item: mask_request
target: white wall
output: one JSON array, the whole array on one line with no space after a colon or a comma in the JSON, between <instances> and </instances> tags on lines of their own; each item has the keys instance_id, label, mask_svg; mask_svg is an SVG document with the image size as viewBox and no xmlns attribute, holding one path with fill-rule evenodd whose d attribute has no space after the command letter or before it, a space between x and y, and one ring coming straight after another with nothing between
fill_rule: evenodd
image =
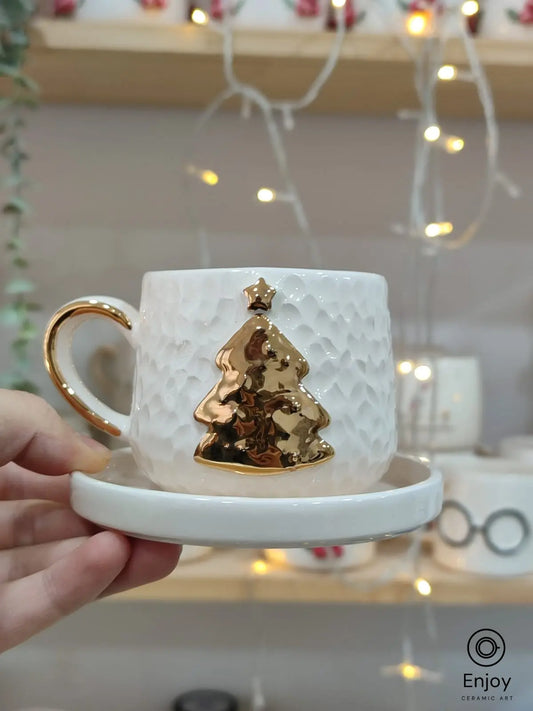
<instances>
[{"instance_id":1,"label":"white wall","mask_svg":"<svg viewBox=\"0 0 533 711\"><path fill-rule=\"evenodd\" d=\"M183 153L188 150L195 113L174 110L47 107L31 116L28 140L32 158L27 168L35 183L31 196L34 209L27 233L39 298L45 303L42 325L56 307L75 296L106 292L138 303L141 275L145 270L201 266L198 244L190 227L183 187ZM533 284L531 278L533 247L531 239L533 180L532 162L533 126L508 123L502 127L502 164L524 189L524 199L515 202L499 191L481 235L463 251L443 255L436 295L437 342L454 350L478 352L482 359L486 392L485 441L494 442L500 435L533 430ZM390 302L397 337L402 324L408 327L413 315L412 266L408 240L390 232L390 224L406 220L412 161L413 124L392 119L304 116L286 138L293 170L321 248L324 267L375 271L385 274L391 286ZM192 157L195 165L217 169L222 179L215 189L198 184L193 194L195 205L208 232L212 266L269 265L310 266L309 248L296 233L291 213L284 204L260 205L253 199L257 187L277 184L272 158L260 119L247 122L229 113L218 116ZM484 136L478 123L450 122L445 128L466 137L467 146L461 155L444 158L444 172L449 181L449 219L463 226L476 210L483 170L482 149ZM38 378L46 396L58 402L37 357ZM5 362L6 338L0 348L0 368ZM92 333L80 347L95 342Z\"/></svg>"},{"instance_id":2,"label":"white wall","mask_svg":"<svg viewBox=\"0 0 533 711\"><path fill-rule=\"evenodd\" d=\"M296 605L103 603L87 608L19 648L3 654L0 663L0 709L10 711L38 705L66 711L170 711L170 701L180 693L199 686L225 688L243 700L242 711L247 711L251 678L260 669L269 711L463 711L467 709L529 711L533 703L533 681L531 677L533 624L530 613L523 608L480 607L436 609L439 651L436 656L424 630L422 607L336 605ZM401 679L380 677L380 666L400 663L402 626L405 614L414 645L415 661L431 670L440 669L445 675L443 684L436 686L420 682L415 689L415 706L409 706ZM483 674L487 671L496 676L511 676L512 702L463 703L463 673ZM495 628L505 639L507 650L504 659L493 669L476 668L466 655L467 640L478 628Z\"/></svg>"}]
</instances>

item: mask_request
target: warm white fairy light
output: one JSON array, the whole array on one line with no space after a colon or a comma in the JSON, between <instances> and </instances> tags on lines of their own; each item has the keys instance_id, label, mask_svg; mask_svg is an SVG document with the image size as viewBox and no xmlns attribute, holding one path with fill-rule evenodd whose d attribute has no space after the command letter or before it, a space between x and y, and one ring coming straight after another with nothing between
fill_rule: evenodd
<instances>
[{"instance_id":1,"label":"warm white fairy light","mask_svg":"<svg viewBox=\"0 0 533 711\"><path fill-rule=\"evenodd\" d=\"M439 126L434 123L426 128L424 132L424 136L425 140L429 142L433 142L438 141L441 135L441 130Z\"/></svg>"},{"instance_id":2,"label":"warm white fairy light","mask_svg":"<svg viewBox=\"0 0 533 711\"><path fill-rule=\"evenodd\" d=\"M439 69L437 73L438 78L442 81L451 81L457 78L458 74L457 66L451 65L442 65Z\"/></svg>"},{"instance_id":3,"label":"warm white fairy light","mask_svg":"<svg viewBox=\"0 0 533 711\"><path fill-rule=\"evenodd\" d=\"M264 575L268 573L268 566L267 562L261 559L257 559L252 563L251 568L253 573L257 575Z\"/></svg>"},{"instance_id":4,"label":"warm white fairy light","mask_svg":"<svg viewBox=\"0 0 533 711\"><path fill-rule=\"evenodd\" d=\"M425 227L424 233L427 238L432 238L449 235L453 232L453 224L450 222L436 222L430 223Z\"/></svg>"},{"instance_id":5,"label":"warm white fairy light","mask_svg":"<svg viewBox=\"0 0 533 711\"><path fill-rule=\"evenodd\" d=\"M406 28L409 34L415 36L420 36L426 33L429 27L430 15L428 12L414 12L410 13L406 21Z\"/></svg>"},{"instance_id":6,"label":"warm white fairy light","mask_svg":"<svg viewBox=\"0 0 533 711\"><path fill-rule=\"evenodd\" d=\"M431 379L432 375L432 370L430 366L426 365L418 365L414 370L414 375L417 380L421 382L426 382Z\"/></svg>"},{"instance_id":7,"label":"warm white fairy light","mask_svg":"<svg viewBox=\"0 0 533 711\"><path fill-rule=\"evenodd\" d=\"M195 8L191 14L191 21L195 24L202 26L208 24L209 20L209 15L203 10L199 8Z\"/></svg>"},{"instance_id":8,"label":"warm white fairy light","mask_svg":"<svg viewBox=\"0 0 533 711\"><path fill-rule=\"evenodd\" d=\"M431 595L432 589L431 585L428 580L419 576L414 582L414 586L418 593L422 596L426 597Z\"/></svg>"},{"instance_id":9,"label":"warm white fairy light","mask_svg":"<svg viewBox=\"0 0 533 711\"><path fill-rule=\"evenodd\" d=\"M461 5L461 10L462 14L468 17L472 16L478 13L480 9L479 4L476 0L467 0Z\"/></svg>"},{"instance_id":10,"label":"warm white fairy light","mask_svg":"<svg viewBox=\"0 0 533 711\"><path fill-rule=\"evenodd\" d=\"M455 136L447 136L445 140L445 150L449 153L453 154L462 151L465 145L465 141L461 137Z\"/></svg>"},{"instance_id":11,"label":"warm white fairy light","mask_svg":"<svg viewBox=\"0 0 533 711\"><path fill-rule=\"evenodd\" d=\"M408 360L406 360L401 362L397 365L397 369L400 374L405 375L406 375L412 372L413 368L413 362Z\"/></svg>"},{"instance_id":12,"label":"warm white fairy light","mask_svg":"<svg viewBox=\"0 0 533 711\"><path fill-rule=\"evenodd\" d=\"M266 187L261 187L257 192L257 198L260 202L267 203L274 202L272 201L276 200L277 195L276 191Z\"/></svg>"},{"instance_id":13,"label":"warm white fairy light","mask_svg":"<svg viewBox=\"0 0 533 711\"><path fill-rule=\"evenodd\" d=\"M209 169L201 171L200 178L204 183L210 186L214 186L218 184L219 180L218 174L212 170Z\"/></svg>"},{"instance_id":14,"label":"warm white fairy light","mask_svg":"<svg viewBox=\"0 0 533 711\"><path fill-rule=\"evenodd\" d=\"M346 0L331 0L331 3L334 8L341 9L345 6L346 2Z\"/></svg>"}]
</instances>

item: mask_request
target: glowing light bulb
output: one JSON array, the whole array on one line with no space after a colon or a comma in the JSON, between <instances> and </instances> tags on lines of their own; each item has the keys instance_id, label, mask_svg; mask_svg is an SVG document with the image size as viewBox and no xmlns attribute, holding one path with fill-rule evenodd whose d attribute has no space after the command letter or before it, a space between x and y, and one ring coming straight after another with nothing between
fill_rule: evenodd
<instances>
[{"instance_id":1,"label":"glowing light bulb","mask_svg":"<svg viewBox=\"0 0 533 711\"><path fill-rule=\"evenodd\" d=\"M448 153L455 153L459 152L463 149L465 145L465 141L461 137L455 136L448 136L445 142L445 148Z\"/></svg>"},{"instance_id":2,"label":"glowing light bulb","mask_svg":"<svg viewBox=\"0 0 533 711\"><path fill-rule=\"evenodd\" d=\"M268 203L274 201L276 198L276 192L270 188L262 187L257 192L257 199L261 202Z\"/></svg>"},{"instance_id":3,"label":"glowing light bulb","mask_svg":"<svg viewBox=\"0 0 533 711\"><path fill-rule=\"evenodd\" d=\"M191 18L192 22L198 25L205 25L209 22L209 17L207 13L203 10L199 8L195 8L191 14Z\"/></svg>"},{"instance_id":4,"label":"glowing light bulb","mask_svg":"<svg viewBox=\"0 0 533 711\"><path fill-rule=\"evenodd\" d=\"M439 223L431 223L426 226L425 231L425 236L431 238L436 237L440 235L441 233L441 229Z\"/></svg>"},{"instance_id":5,"label":"glowing light bulb","mask_svg":"<svg viewBox=\"0 0 533 711\"><path fill-rule=\"evenodd\" d=\"M421 678L422 674L420 667L414 665L409 663L403 663L401 666L401 674L405 679L410 680L418 680Z\"/></svg>"},{"instance_id":6,"label":"glowing light bulb","mask_svg":"<svg viewBox=\"0 0 533 711\"><path fill-rule=\"evenodd\" d=\"M435 142L440 138L441 134L441 128L437 125L430 125L425 129L424 134L424 138L429 142Z\"/></svg>"},{"instance_id":7,"label":"glowing light bulb","mask_svg":"<svg viewBox=\"0 0 533 711\"><path fill-rule=\"evenodd\" d=\"M218 174L213 171L208 169L209 170L203 170L200 175L201 180L206 184L210 186L214 186L218 184L219 180Z\"/></svg>"},{"instance_id":8,"label":"glowing light bulb","mask_svg":"<svg viewBox=\"0 0 533 711\"><path fill-rule=\"evenodd\" d=\"M408 360L400 362L397 366L397 370L400 374L405 375L411 373L413 369L413 365L412 361L406 361Z\"/></svg>"},{"instance_id":9,"label":"glowing light bulb","mask_svg":"<svg viewBox=\"0 0 533 711\"><path fill-rule=\"evenodd\" d=\"M466 0L463 4L461 8L462 14L468 17L472 16L478 13L480 8L479 7L479 3L475 0Z\"/></svg>"},{"instance_id":10,"label":"glowing light bulb","mask_svg":"<svg viewBox=\"0 0 533 711\"><path fill-rule=\"evenodd\" d=\"M453 80L457 78L458 72L457 67L453 65L444 65L439 68L437 74L438 78L443 81L449 81Z\"/></svg>"},{"instance_id":11,"label":"glowing light bulb","mask_svg":"<svg viewBox=\"0 0 533 711\"><path fill-rule=\"evenodd\" d=\"M454 231L453 230L453 224L450 222L440 222L439 225L440 231L440 235L447 235Z\"/></svg>"},{"instance_id":12,"label":"glowing light bulb","mask_svg":"<svg viewBox=\"0 0 533 711\"><path fill-rule=\"evenodd\" d=\"M426 382L430 379L432 375L432 370L430 366L424 365L418 365L414 370L414 375L416 379L422 382Z\"/></svg>"},{"instance_id":13,"label":"glowing light bulb","mask_svg":"<svg viewBox=\"0 0 533 711\"><path fill-rule=\"evenodd\" d=\"M409 34L416 36L422 35L427 31L429 23L430 16L428 12L413 12L408 17L406 23L406 27Z\"/></svg>"},{"instance_id":14,"label":"glowing light bulb","mask_svg":"<svg viewBox=\"0 0 533 711\"><path fill-rule=\"evenodd\" d=\"M414 586L418 593L422 596L427 596L431 595L432 589L431 585L426 579L419 577L414 581Z\"/></svg>"},{"instance_id":15,"label":"glowing light bulb","mask_svg":"<svg viewBox=\"0 0 533 711\"><path fill-rule=\"evenodd\" d=\"M253 573L259 575L265 575L268 571L268 565L265 561L261 559L256 559L252 564L252 569Z\"/></svg>"},{"instance_id":16,"label":"glowing light bulb","mask_svg":"<svg viewBox=\"0 0 533 711\"><path fill-rule=\"evenodd\" d=\"M334 8L340 9L344 7L346 3L346 0L331 0L331 3Z\"/></svg>"}]
</instances>

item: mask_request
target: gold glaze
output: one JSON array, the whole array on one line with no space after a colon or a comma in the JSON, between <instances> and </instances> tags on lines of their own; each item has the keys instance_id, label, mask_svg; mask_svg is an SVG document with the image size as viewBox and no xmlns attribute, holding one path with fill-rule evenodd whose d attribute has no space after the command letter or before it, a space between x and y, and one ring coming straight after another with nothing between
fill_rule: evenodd
<instances>
[{"instance_id":1,"label":"gold glaze","mask_svg":"<svg viewBox=\"0 0 533 711\"><path fill-rule=\"evenodd\" d=\"M256 283L247 287L243 291L248 299L248 310L252 311L257 310L268 311L271 307L272 300L276 293L276 289L267 284L263 278L261 277Z\"/></svg>"},{"instance_id":2,"label":"gold glaze","mask_svg":"<svg viewBox=\"0 0 533 711\"><path fill-rule=\"evenodd\" d=\"M318 464L334 456L334 449L318 435L318 431L329 424L329 414L300 383L310 369L305 359L271 321L263 315L255 315L243 325L217 354L216 364L223 374L222 378L196 408L194 415L198 421L208 426L208 431L196 449L195 458L199 462L245 474L278 474L285 470Z\"/></svg>"},{"instance_id":3,"label":"gold glaze","mask_svg":"<svg viewBox=\"0 0 533 711\"><path fill-rule=\"evenodd\" d=\"M118 427L99 415L87 405L68 383L59 366L57 355L57 338L61 327L71 318L75 316L92 315L106 316L128 330L132 329L132 323L123 311L109 304L92 299L73 302L61 308L52 318L47 328L44 339L44 360L46 368L55 386L71 406L81 415L92 424L107 433L117 436L122 433Z\"/></svg>"}]
</instances>

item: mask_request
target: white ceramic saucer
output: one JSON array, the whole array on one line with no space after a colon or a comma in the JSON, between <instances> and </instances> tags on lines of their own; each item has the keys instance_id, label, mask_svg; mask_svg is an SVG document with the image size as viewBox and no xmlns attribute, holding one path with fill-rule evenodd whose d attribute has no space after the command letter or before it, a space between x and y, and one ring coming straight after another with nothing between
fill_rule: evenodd
<instances>
[{"instance_id":1,"label":"white ceramic saucer","mask_svg":"<svg viewBox=\"0 0 533 711\"><path fill-rule=\"evenodd\" d=\"M228 546L262 548L282 548L345 544L391 537L414 530L435 518L440 511L442 502L442 484L440 474L415 458L396 456L378 486L370 493L324 497L273 498L226 497L173 493L157 490L136 465L129 449L115 451L107 469L94 477L77 471L72 474L71 500L74 510L83 517L102 526L117 529L139 538L206 546Z\"/></svg>"}]
</instances>

